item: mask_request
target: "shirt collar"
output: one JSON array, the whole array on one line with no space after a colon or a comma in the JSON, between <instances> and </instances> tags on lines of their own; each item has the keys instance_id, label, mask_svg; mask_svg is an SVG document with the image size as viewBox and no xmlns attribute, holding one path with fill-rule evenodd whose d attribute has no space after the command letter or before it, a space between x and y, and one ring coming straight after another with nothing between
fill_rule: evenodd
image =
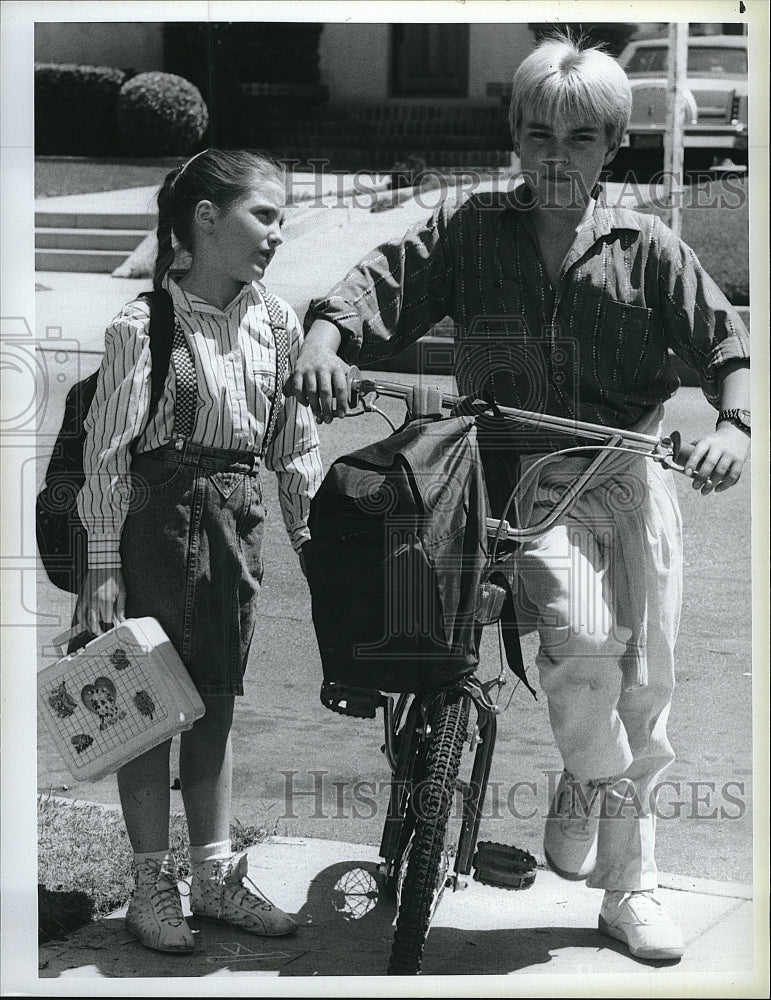
<instances>
[{"instance_id":1,"label":"shirt collar","mask_svg":"<svg viewBox=\"0 0 771 1000\"><path fill-rule=\"evenodd\" d=\"M597 183L592 191L595 203L592 215L582 225L578 231L579 235L589 234L593 241L607 235L614 229L632 229L636 231L643 231L644 223L638 212L620 207L609 207L606 202L604 185ZM521 212L529 212L534 206L534 198L531 190L526 182L522 182L509 191L507 208Z\"/></svg>"},{"instance_id":2,"label":"shirt collar","mask_svg":"<svg viewBox=\"0 0 771 1000\"><path fill-rule=\"evenodd\" d=\"M181 288L176 279L177 277L181 277L184 272L176 271L165 274L163 285L171 295L175 310L189 314L198 313L225 315L230 313L244 298L253 294L258 295L256 283L247 283L227 306L222 310L196 295Z\"/></svg>"}]
</instances>

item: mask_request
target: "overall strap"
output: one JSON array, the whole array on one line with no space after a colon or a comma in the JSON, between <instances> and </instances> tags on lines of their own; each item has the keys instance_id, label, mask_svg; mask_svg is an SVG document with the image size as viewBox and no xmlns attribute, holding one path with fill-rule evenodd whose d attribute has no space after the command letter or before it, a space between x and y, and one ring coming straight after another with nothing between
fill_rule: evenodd
<instances>
[{"instance_id":1,"label":"overall strap","mask_svg":"<svg viewBox=\"0 0 771 1000\"><path fill-rule=\"evenodd\" d=\"M276 386L263 440L260 457L264 457L275 433L278 418L284 404L283 387L287 376L289 352L289 339L286 318L277 298L263 288L261 292L269 317L276 350Z\"/></svg>"},{"instance_id":2,"label":"overall strap","mask_svg":"<svg viewBox=\"0 0 771 1000\"><path fill-rule=\"evenodd\" d=\"M178 318L175 314L171 294L165 289L159 289L143 293L138 297L147 299L150 308L151 396L148 424L155 413L162 396L170 364L174 365L177 388L174 419L174 437L187 439L192 433L198 401L197 381L193 357Z\"/></svg>"}]
</instances>

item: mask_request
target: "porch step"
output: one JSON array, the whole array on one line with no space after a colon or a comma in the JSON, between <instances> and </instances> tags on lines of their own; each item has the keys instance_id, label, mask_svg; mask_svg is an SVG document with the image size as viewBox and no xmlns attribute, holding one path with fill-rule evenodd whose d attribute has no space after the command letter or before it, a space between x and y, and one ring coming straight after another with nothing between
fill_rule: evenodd
<instances>
[{"instance_id":1,"label":"porch step","mask_svg":"<svg viewBox=\"0 0 771 1000\"><path fill-rule=\"evenodd\" d=\"M121 251L125 254L131 253L145 237L145 231L133 229L123 229L68 227L54 226L56 227L37 227L35 233L35 247L39 250L80 250Z\"/></svg>"},{"instance_id":2,"label":"porch step","mask_svg":"<svg viewBox=\"0 0 771 1000\"><path fill-rule=\"evenodd\" d=\"M37 271L60 271L82 273L111 273L128 257L128 252L111 250L65 249L41 249L35 251L35 267Z\"/></svg>"},{"instance_id":3,"label":"porch step","mask_svg":"<svg viewBox=\"0 0 771 1000\"><path fill-rule=\"evenodd\" d=\"M89 211L84 213L40 210L35 212L35 229L57 228L72 229L105 230L140 231L144 234L157 226L157 214L151 210L139 212L115 212Z\"/></svg>"}]
</instances>

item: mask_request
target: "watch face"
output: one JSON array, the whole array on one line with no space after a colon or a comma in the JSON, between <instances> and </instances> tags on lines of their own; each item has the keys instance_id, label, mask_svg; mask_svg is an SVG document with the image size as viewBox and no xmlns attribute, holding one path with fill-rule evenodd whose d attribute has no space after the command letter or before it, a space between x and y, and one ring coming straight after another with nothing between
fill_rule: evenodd
<instances>
[{"instance_id":1,"label":"watch face","mask_svg":"<svg viewBox=\"0 0 771 1000\"><path fill-rule=\"evenodd\" d=\"M746 424L749 428L751 425L751 415L749 410L740 409L738 412L738 416L742 423Z\"/></svg>"}]
</instances>

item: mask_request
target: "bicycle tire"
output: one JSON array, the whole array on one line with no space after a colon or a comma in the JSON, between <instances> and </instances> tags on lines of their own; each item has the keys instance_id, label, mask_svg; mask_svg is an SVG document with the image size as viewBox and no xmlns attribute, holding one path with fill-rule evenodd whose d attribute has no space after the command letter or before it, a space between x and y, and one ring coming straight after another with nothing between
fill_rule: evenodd
<instances>
[{"instance_id":1,"label":"bicycle tire","mask_svg":"<svg viewBox=\"0 0 771 1000\"><path fill-rule=\"evenodd\" d=\"M409 800L404 801L402 789L412 784L420 753L420 744L416 729L420 707L417 701L406 699L395 721L395 741L398 748L397 765L392 776L394 781L389 802L389 813L381 842L380 851L392 870L383 880L383 886L387 894L394 900L397 896L397 885L400 867L414 827L414 818L409 807Z\"/></svg>"},{"instance_id":2,"label":"bicycle tire","mask_svg":"<svg viewBox=\"0 0 771 1000\"><path fill-rule=\"evenodd\" d=\"M409 857L401 889L399 907L388 971L388 975L417 975L420 971L425 945L434 911L443 887L438 884L445 847L446 834L469 716L469 700L467 695L458 693L446 697L438 715L431 743L427 752L424 775L415 774L416 783L412 808L415 818L413 834L409 846Z\"/></svg>"}]
</instances>

